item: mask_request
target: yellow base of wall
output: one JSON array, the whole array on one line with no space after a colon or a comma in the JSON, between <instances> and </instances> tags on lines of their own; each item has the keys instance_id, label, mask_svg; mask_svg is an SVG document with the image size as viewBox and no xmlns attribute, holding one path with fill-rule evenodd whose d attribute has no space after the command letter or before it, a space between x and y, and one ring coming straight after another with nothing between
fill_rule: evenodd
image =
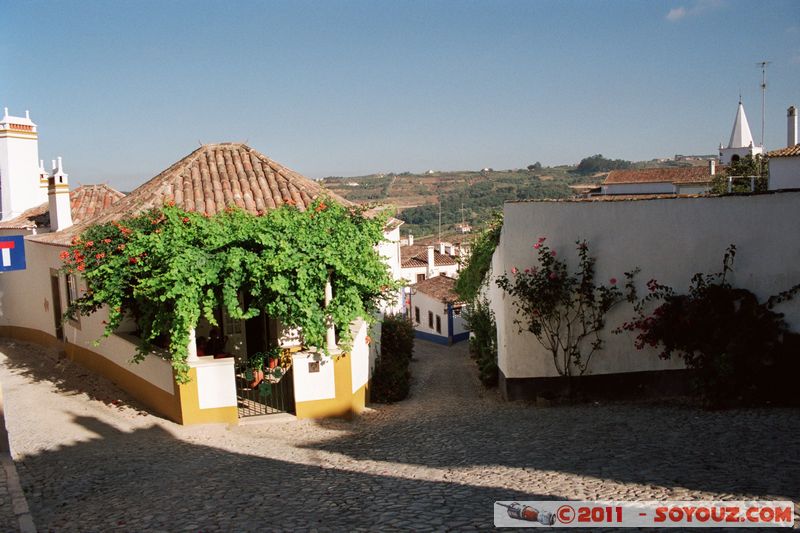
<instances>
[{"instance_id":1,"label":"yellow base of wall","mask_svg":"<svg viewBox=\"0 0 800 533\"><path fill-rule=\"evenodd\" d=\"M109 379L126 392L153 410L169 419L178 423L182 423L182 415L180 402L178 394L171 394L136 375L99 354L75 344L65 343L64 347L69 358L88 369Z\"/></svg>"},{"instance_id":2,"label":"yellow base of wall","mask_svg":"<svg viewBox=\"0 0 800 533\"><path fill-rule=\"evenodd\" d=\"M176 393L179 397L179 401L181 412L181 423L185 425L212 423L219 423L238 424L238 410L236 406L205 409L199 408L199 393L197 385L197 372L195 368L190 368L189 373L190 382L185 384L176 384Z\"/></svg>"},{"instance_id":3,"label":"yellow base of wall","mask_svg":"<svg viewBox=\"0 0 800 533\"><path fill-rule=\"evenodd\" d=\"M63 349L63 342L59 341L56 337L48 333L34 329L22 327L5 325L0 327L0 336L12 338L22 341L29 342L52 348Z\"/></svg>"},{"instance_id":4,"label":"yellow base of wall","mask_svg":"<svg viewBox=\"0 0 800 533\"><path fill-rule=\"evenodd\" d=\"M345 354L334 360L335 398L302 402L297 402L295 406L297 419L340 417L350 418L355 415L362 413L365 409L367 392L367 385L362 386L353 394L352 389L352 382L351 357Z\"/></svg>"},{"instance_id":5,"label":"yellow base of wall","mask_svg":"<svg viewBox=\"0 0 800 533\"><path fill-rule=\"evenodd\" d=\"M35 329L13 326L0 326L0 335L57 349L63 349L71 360L92 371L109 379L133 397L157 413L179 424L226 423L237 423L238 417L236 406L210 409L199 409L196 369L190 369L191 382L186 384L175 384L175 392L171 394L102 356L86 348L67 342L60 341L50 334Z\"/></svg>"}]
</instances>

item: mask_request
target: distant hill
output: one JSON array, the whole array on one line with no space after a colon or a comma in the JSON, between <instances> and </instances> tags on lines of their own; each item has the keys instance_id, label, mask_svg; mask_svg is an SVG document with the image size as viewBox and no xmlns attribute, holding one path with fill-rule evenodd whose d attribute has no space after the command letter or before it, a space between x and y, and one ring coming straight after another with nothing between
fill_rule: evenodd
<instances>
[{"instance_id":1,"label":"distant hill","mask_svg":"<svg viewBox=\"0 0 800 533\"><path fill-rule=\"evenodd\" d=\"M570 185L591 183L600 184L608 172L585 173L586 169L578 170L577 165L552 166L528 170L524 169L465 171L432 171L417 174L406 172L347 177L326 177L322 181L328 189L352 201L364 204L377 203L392 204L398 208L397 217L405 221L403 233L411 232L416 236L434 235L438 230L440 200L442 233L453 233L462 220L476 229L489 219L492 211L501 209L504 202L518 200L563 198L572 196ZM632 163L614 160L615 165L637 167L676 166L688 166L695 162L664 160Z\"/></svg>"}]
</instances>

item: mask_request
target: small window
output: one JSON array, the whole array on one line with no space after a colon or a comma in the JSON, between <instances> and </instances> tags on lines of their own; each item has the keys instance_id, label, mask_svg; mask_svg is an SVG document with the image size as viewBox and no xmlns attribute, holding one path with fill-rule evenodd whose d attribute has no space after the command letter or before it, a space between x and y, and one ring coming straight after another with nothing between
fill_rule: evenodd
<instances>
[{"instance_id":1,"label":"small window","mask_svg":"<svg viewBox=\"0 0 800 533\"><path fill-rule=\"evenodd\" d=\"M435 328L437 333L441 333L441 317L438 315L436 315L436 328Z\"/></svg>"},{"instance_id":2,"label":"small window","mask_svg":"<svg viewBox=\"0 0 800 533\"><path fill-rule=\"evenodd\" d=\"M78 298L78 289L77 280L74 274L66 274L66 302L68 307L75 303Z\"/></svg>"},{"instance_id":3,"label":"small window","mask_svg":"<svg viewBox=\"0 0 800 533\"><path fill-rule=\"evenodd\" d=\"M453 307L453 312L454 316L460 316L462 308L460 307L455 307L454 309Z\"/></svg>"},{"instance_id":4,"label":"small window","mask_svg":"<svg viewBox=\"0 0 800 533\"><path fill-rule=\"evenodd\" d=\"M414 313L415 321L416 323L420 323L420 311L419 307L414 306Z\"/></svg>"},{"instance_id":5,"label":"small window","mask_svg":"<svg viewBox=\"0 0 800 533\"><path fill-rule=\"evenodd\" d=\"M417 274L416 279L417 282L420 282L425 280L426 279L426 275L424 274Z\"/></svg>"},{"instance_id":6,"label":"small window","mask_svg":"<svg viewBox=\"0 0 800 533\"><path fill-rule=\"evenodd\" d=\"M428 326L429 328L433 328L433 314L430 310L428 313Z\"/></svg>"}]
</instances>

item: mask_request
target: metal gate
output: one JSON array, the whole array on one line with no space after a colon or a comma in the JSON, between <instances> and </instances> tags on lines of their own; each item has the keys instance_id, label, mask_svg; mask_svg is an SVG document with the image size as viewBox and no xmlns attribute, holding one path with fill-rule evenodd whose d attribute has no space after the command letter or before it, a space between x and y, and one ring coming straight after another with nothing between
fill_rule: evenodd
<instances>
[{"instance_id":1,"label":"metal gate","mask_svg":"<svg viewBox=\"0 0 800 533\"><path fill-rule=\"evenodd\" d=\"M237 371L236 377L238 418L283 413L295 414L295 403L293 385L293 370L291 366L277 383L269 383L269 387L261 388L250 388L243 368Z\"/></svg>"}]
</instances>

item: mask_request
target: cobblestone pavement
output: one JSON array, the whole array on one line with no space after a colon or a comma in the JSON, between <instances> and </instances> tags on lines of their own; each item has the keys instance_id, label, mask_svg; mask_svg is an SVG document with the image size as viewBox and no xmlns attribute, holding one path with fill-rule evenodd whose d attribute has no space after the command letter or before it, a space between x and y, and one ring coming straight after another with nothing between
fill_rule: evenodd
<instances>
[{"instance_id":1,"label":"cobblestone pavement","mask_svg":"<svg viewBox=\"0 0 800 533\"><path fill-rule=\"evenodd\" d=\"M800 499L800 409L758 409L712 412L681 406L630 404L586 405L543 408L521 403L507 403L480 388L463 343L450 349L418 341L411 398L391 406L379 406L355 421L301 421L241 426L181 427L147 413L109 385L55 356L54 352L24 344L0 340L0 378L3 382L12 450L39 531L100 531L395 530L491 530L494 500L517 499Z\"/></svg>"}]
</instances>

